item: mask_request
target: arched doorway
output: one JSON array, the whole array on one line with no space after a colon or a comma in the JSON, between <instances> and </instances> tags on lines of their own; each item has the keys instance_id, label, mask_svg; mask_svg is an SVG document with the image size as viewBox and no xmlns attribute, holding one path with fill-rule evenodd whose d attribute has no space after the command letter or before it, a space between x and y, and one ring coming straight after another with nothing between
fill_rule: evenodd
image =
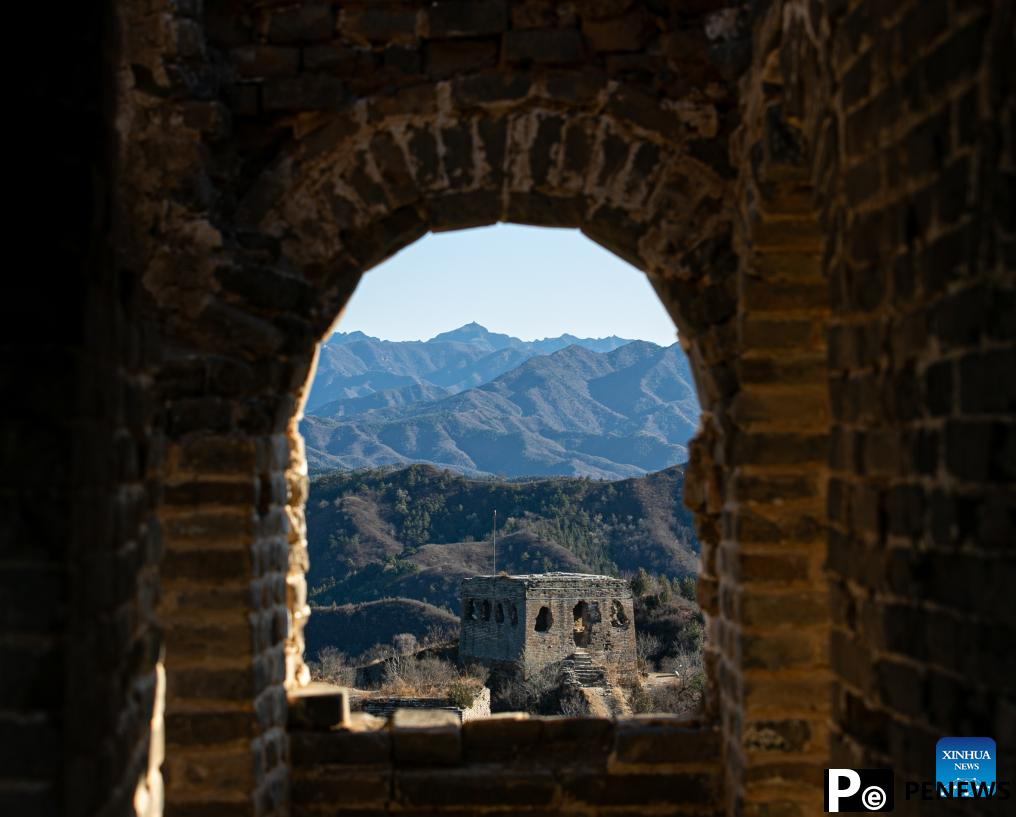
<instances>
[{"instance_id":1,"label":"arched doorway","mask_svg":"<svg viewBox=\"0 0 1016 817\"><path fill-rule=\"evenodd\" d=\"M583 600L577 603L573 609L573 628L572 630L573 640L576 647L584 648L590 645L592 630L592 625L588 603Z\"/></svg>"}]
</instances>

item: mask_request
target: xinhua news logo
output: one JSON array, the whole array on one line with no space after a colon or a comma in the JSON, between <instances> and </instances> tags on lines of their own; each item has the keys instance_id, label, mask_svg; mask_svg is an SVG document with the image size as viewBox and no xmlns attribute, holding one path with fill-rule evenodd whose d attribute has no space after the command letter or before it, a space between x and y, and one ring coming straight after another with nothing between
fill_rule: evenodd
<instances>
[{"instance_id":1,"label":"xinhua news logo","mask_svg":"<svg viewBox=\"0 0 1016 817\"><path fill-rule=\"evenodd\" d=\"M894 805L894 775L892 770L876 769L827 769L825 779L825 809L826 813L851 812L892 812Z\"/></svg>"},{"instance_id":2,"label":"xinhua news logo","mask_svg":"<svg viewBox=\"0 0 1016 817\"><path fill-rule=\"evenodd\" d=\"M936 752L936 789L940 792L946 791L950 797L989 797L996 792L996 745L993 739L985 737L975 738L945 737L938 741Z\"/></svg>"}]
</instances>

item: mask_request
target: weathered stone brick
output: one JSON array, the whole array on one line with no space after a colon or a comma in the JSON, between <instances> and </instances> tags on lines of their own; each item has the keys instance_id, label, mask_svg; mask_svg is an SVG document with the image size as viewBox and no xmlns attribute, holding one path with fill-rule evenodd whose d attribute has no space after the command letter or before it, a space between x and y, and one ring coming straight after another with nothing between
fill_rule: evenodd
<instances>
[{"instance_id":1,"label":"weathered stone brick","mask_svg":"<svg viewBox=\"0 0 1016 817\"><path fill-rule=\"evenodd\" d=\"M460 183L472 179L474 167L473 135L470 121L466 120L442 129L440 137L445 149L444 164L445 172L450 180Z\"/></svg>"},{"instance_id":2,"label":"weathered stone brick","mask_svg":"<svg viewBox=\"0 0 1016 817\"><path fill-rule=\"evenodd\" d=\"M389 201L396 207L403 207L419 198L420 192L407 162L407 158L402 149L389 134L380 134L372 140L370 147L377 168L388 194Z\"/></svg>"},{"instance_id":3,"label":"weathered stone brick","mask_svg":"<svg viewBox=\"0 0 1016 817\"><path fill-rule=\"evenodd\" d=\"M395 712L392 721L392 741L394 757L398 763L408 765L453 765L461 760L461 733L458 717L455 713L433 710L420 710L400 709Z\"/></svg>"},{"instance_id":4,"label":"weathered stone brick","mask_svg":"<svg viewBox=\"0 0 1016 817\"><path fill-rule=\"evenodd\" d=\"M624 13L632 4L633 0L588 0L582 4L582 11L583 17L593 20L601 20L608 17L614 17Z\"/></svg>"},{"instance_id":5,"label":"weathered stone brick","mask_svg":"<svg viewBox=\"0 0 1016 817\"><path fill-rule=\"evenodd\" d=\"M795 590L790 592L773 592L753 591L742 599L742 620L747 626L765 628L788 626L802 627L819 626L827 620L828 599L825 593L819 592L809 593Z\"/></svg>"},{"instance_id":6,"label":"weathered stone brick","mask_svg":"<svg viewBox=\"0 0 1016 817\"><path fill-rule=\"evenodd\" d=\"M385 48L382 54L382 62L387 74L395 76L404 75L414 75L420 73L422 69L422 54L420 49L414 45L392 45Z\"/></svg>"},{"instance_id":7,"label":"weathered stone brick","mask_svg":"<svg viewBox=\"0 0 1016 817\"><path fill-rule=\"evenodd\" d=\"M463 756L482 763L491 761L504 762L527 759L533 751L538 750L543 726L539 720L523 717L521 718L501 718L472 720L463 724L462 733L462 746Z\"/></svg>"},{"instance_id":8,"label":"weathered stone brick","mask_svg":"<svg viewBox=\"0 0 1016 817\"><path fill-rule=\"evenodd\" d=\"M1006 423L996 422L952 421L946 425L945 452L946 466L956 477L973 481L995 480L1010 481L1016 476L1016 460L1011 458L1016 444L1016 429Z\"/></svg>"},{"instance_id":9,"label":"weathered stone brick","mask_svg":"<svg viewBox=\"0 0 1016 817\"><path fill-rule=\"evenodd\" d=\"M493 779L482 767L471 769L397 771L395 775L394 800L405 808L420 807L443 809L454 807L470 807L497 806L534 808L549 807L554 797L557 787L553 776L545 770L526 769L522 771L504 770Z\"/></svg>"},{"instance_id":10,"label":"weathered stone brick","mask_svg":"<svg viewBox=\"0 0 1016 817\"><path fill-rule=\"evenodd\" d=\"M824 461L827 454L825 436L820 434L801 434L752 432L739 434L733 443L732 462L737 463L761 465L775 465Z\"/></svg>"},{"instance_id":11,"label":"weathered stone brick","mask_svg":"<svg viewBox=\"0 0 1016 817\"><path fill-rule=\"evenodd\" d=\"M251 569L250 555L241 549L216 549L212 551L169 551L163 558L163 573L167 581L181 579L193 581L200 580L238 580L250 575Z\"/></svg>"},{"instance_id":12,"label":"weathered stone brick","mask_svg":"<svg viewBox=\"0 0 1016 817\"><path fill-rule=\"evenodd\" d=\"M381 806L389 801L392 774L390 771L358 768L348 769L329 767L326 772L313 776L301 774L294 777L292 785L292 796L294 803L304 806L326 804L333 807L336 803L351 807L363 807L375 804ZM349 812L339 811L340 814Z\"/></svg>"},{"instance_id":13,"label":"weathered stone brick","mask_svg":"<svg viewBox=\"0 0 1016 817\"><path fill-rule=\"evenodd\" d=\"M744 343L755 350L802 348L806 349L813 348L817 344L815 320L807 319L772 319L752 316L743 321L741 333Z\"/></svg>"},{"instance_id":14,"label":"weathered stone brick","mask_svg":"<svg viewBox=\"0 0 1016 817\"><path fill-rule=\"evenodd\" d=\"M170 713L166 720L166 736L168 747L217 744L225 740L252 738L258 732L254 713L247 711L203 711L199 713Z\"/></svg>"},{"instance_id":15,"label":"weathered stone brick","mask_svg":"<svg viewBox=\"0 0 1016 817\"><path fill-rule=\"evenodd\" d=\"M691 762L719 751L720 737L718 730L701 728L696 726L682 728L680 724L662 724L644 723L637 720L619 723L614 750L614 758L618 764L638 764L653 765Z\"/></svg>"},{"instance_id":16,"label":"weathered stone brick","mask_svg":"<svg viewBox=\"0 0 1016 817\"><path fill-rule=\"evenodd\" d=\"M510 194L505 211L506 218L514 223L553 227L575 227L582 223L586 202L580 197L558 197L535 194L522 195L518 194Z\"/></svg>"},{"instance_id":17,"label":"weathered stone brick","mask_svg":"<svg viewBox=\"0 0 1016 817\"><path fill-rule=\"evenodd\" d=\"M688 804L707 803L712 800L718 781L709 775L690 773L672 773L659 775L615 775L589 774L567 775L562 782L562 789L569 798L584 803L596 803L604 805L615 805L624 804L633 805L671 802L675 800Z\"/></svg>"},{"instance_id":18,"label":"weathered stone brick","mask_svg":"<svg viewBox=\"0 0 1016 817\"><path fill-rule=\"evenodd\" d=\"M597 100L606 87L607 79L601 72L593 70L586 70L579 72L559 69L551 72L544 79L546 93L551 99L561 103L583 104Z\"/></svg>"},{"instance_id":19,"label":"weathered stone brick","mask_svg":"<svg viewBox=\"0 0 1016 817\"><path fill-rule=\"evenodd\" d=\"M908 536L918 535L924 528L924 491L918 486L910 486L902 485L893 487L889 493L887 506L889 517L889 532L893 534Z\"/></svg>"},{"instance_id":20,"label":"weathered stone brick","mask_svg":"<svg viewBox=\"0 0 1016 817\"><path fill-rule=\"evenodd\" d=\"M960 407L964 413L985 413L1012 414L1016 407L1016 377L1011 376L1016 370L1016 350L1009 349L977 354L971 354L961 359L959 365L959 385Z\"/></svg>"},{"instance_id":21,"label":"weathered stone brick","mask_svg":"<svg viewBox=\"0 0 1016 817\"><path fill-rule=\"evenodd\" d=\"M949 85L968 77L980 66L984 51L986 38L989 28L988 17L981 16L966 26L952 31L944 43L922 60L922 66L929 94L933 97L939 97Z\"/></svg>"},{"instance_id":22,"label":"weathered stone brick","mask_svg":"<svg viewBox=\"0 0 1016 817\"><path fill-rule=\"evenodd\" d=\"M377 60L373 53L365 49L352 47L338 41L306 46L302 51L302 60L303 68L308 71L328 71L340 77L356 77L365 75L377 65Z\"/></svg>"},{"instance_id":23,"label":"weathered stone brick","mask_svg":"<svg viewBox=\"0 0 1016 817\"><path fill-rule=\"evenodd\" d=\"M511 30L504 35L503 53L506 60L513 63L526 62L541 64L561 64L578 62L582 60L584 53L584 47L581 34L577 30L565 29L541 29L537 30Z\"/></svg>"},{"instance_id":24,"label":"weathered stone brick","mask_svg":"<svg viewBox=\"0 0 1016 817\"><path fill-rule=\"evenodd\" d=\"M588 18L583 20L582 31L593 51L639 51L654 35L654 27L644 8L640 5L630 12L618 18L599 20Z\"/></svg>"},{"instance_id":25,"label":"weathered stone brick","mask_svg":"<svg viewBox=\"0 0 1016 817\"><path fill-rule=\"evenodd\" d=\"M425 13L425 35L433 38L475 36L500 33L507 28L508 13L506 3L501 0L479 0L475 2L435 2L428 6Z\"/></svg>"},{"instance_id":26,"label":"weathered stone brick","mask_svg":"<svg viewBox=\"0 0 1016 817\"><path fill-rule=\"evenodd\" d=\"M793 719L789 720L762 720L749 722L745 728L743 740L746 750L758 752L801 752L809 743L812 736L812 725L806 720Z\"/></svg>"},{"instance_id":27,"label":"weathered stone brick","mask_svg":"<svg viewBox=\"0 0 1016 817\"><path fill-rule=\"evenodd\" d=\"M540 186L546 182L553 161L552 152L559 142L564 123L562 117L550 116L540 120L537 128L537 132L530 156L530 170L534 184Z\"/></svg>"},{"instance_id":28,"label":"weathered stone brick","mask_svg":"<svg viewBox=\"0 0 1016 817\"><path fill-rule=\"evenodd\" d=\"M485 192L434 196L427 201L427 209L432 227L436 231L453 230L494 224L500 219L502 208L500 196Z\"/></svg>"},{"instance_id":29,"label":"weathered stone brick","mask_svg":"<svg viewBox=\"0 0 1016 817\"><path fill-rule=\"evenodd\" d=\"M371 43L389 43L411 41L417 34L417 11L407 4L394 3L370 4L356 7L348 6L339 11L338 30L357 41Z\"/></svg>"},{"instance_id":30,"label":"weathered stone brick","mask_svg":"<svg viewBox=\"0 0 1016 817\"><path fill-rule=\"evenodd\" d=\"M665 138L671 138L678 130L679 125L676 115L660 106L658 101L648 95L628 89L618 91L611 95L607 107L608 113L620 120L660 135Z\"/></svg>"},{"instance_id":31,"label":"weathered stone brick","mask_svg":"<svg viewBox=\"0 0 1016 817\"><path fill-rule=\"evenodd\" d=\"M322 75L306 74L295 78L273 80L265 83L262 92L262 105L266 111L289 111L303 109L337 108L343 103L347 89L340 78Z\"/></svg>"},{"instance_id":32,"label":"weathered stone brick","mask_svg":"<svg viewBox=\"0 0 1016 817\"><path fill-rule=\"evenodd\" d=\"M248 78L292 77L298 73L300 62L300 51L296 48L261 45L249 45L234 49L229 54L238 76Z\"/></svg>"},{"instance_id":33,"label":"weathered stone brick","mask_svg":"<svg viewBox=\"0 0 1016 817\"><path fill-rule=\"evenodd\" d=\"M754 426L787 427L802 430L815 430L826 427L828 420L828 403L825 389L803 387L795 389L764 389L744 390L734 399L730 412L731 419L742 428Z\"/></svg>"},{"instance_id":34,"label":"weathered stone brick","mask_svg":"<svg viewBox=\"0 0 1016 817\"><path fill-rule=\"evenodd\" d=\"M812 667L816 662L817 651L814 644L799 634L794 635L771 633L766 635L750 635L741 637L742 662L745 670L760 669L788 669Z\"/></svg>"},{"instance_id":35,"label":"weathered stone brick","mask_svg":"<svg viewBox=\"0 0 1016 817\"><path fill-rule=\"evenodd\" d=\"M868 97L871 88L872 72L872 52L869 51L859 57L843 77L841 83L841 95L844 106L850 108L862 100Z\"/></svg>"},{"instance_id":36,"label":"weathered stone brick","mask_svg":"<svg viewBox=\"0 0 1016 817\"><path fill-rule=\"evenodd\" d=\"M453 94L457 103L465 107L488 104L500 101L508 101L520 99L527 95L531 86L531 80L523 74L506 75L500 72L488 72L457 79L453 85Z\"/></svg>"},{"instance_id":37,"label":"weathered stone brick","mask_svg":"<svg viewBox=\"0 0 1016 817\"><path fill-rule=\"evenodd\" d=\"M267 27L267 38L272 42L292 43L321 41L330 39L334 35L335 21L333 9L330 5L323 3L305 3L298 5L280 9L271 13Z\"/></svg>"},{"instance_id":38,"label":"weathered stone brick","mask_svg":"<svg viewBox=\"0 0 1016 817\"><path fill-rule=\"evenodd\" d=\"M496 65L498 58L498 46L494 41L480 40L454 40L445 42L430 42L425 46L424 57L424 69L430 76L443 77L466 72L473 72Z\"/></svg>"},{"instance_id":39,"label":"weathered stone brick","mask_svg":"<svg viewBox=\"0 0 1016 817\"><path fill-rule=\"evenodd\" d=\"M757 357L745 358L740 361L740 379L744 385L761 385L780 383L790 386L807 386L818 382L826 372L826 361L819 357L809 355L795 358L785 356L777 357Z\"/></svg>"},{"instance_id":40,"label":"weathered stone brick","mask_svg":"<svg viewBox=\"0 0 1016 817\"><path fill-rule=\"evenodd\" d=\"M615 208L600 207L591 219L587 220L581 229L584 235L617 255L639 269L643 269L646 265L639 252L639 241L645 231L645 227L629 219Z\"/></svg>"}]
</instances>

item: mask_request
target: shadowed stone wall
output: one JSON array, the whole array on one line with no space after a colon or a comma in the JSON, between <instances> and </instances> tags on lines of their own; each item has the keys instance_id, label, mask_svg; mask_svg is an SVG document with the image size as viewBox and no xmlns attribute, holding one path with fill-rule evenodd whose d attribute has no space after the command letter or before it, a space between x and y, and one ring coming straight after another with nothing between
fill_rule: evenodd
<instances>
[{"instance_id":1,"label":"shadowed stone wall","mask_svg":"<svg viewBox=\"0 0 1016 817\"><path fill-rule=\"evenodd\" d=\"M453 713L400 712L383 727L326 728L329 718L319 723L307 717L304 700L298 698L293 708L293 814L307 817L389 813L392 808L410 814L468 814L506 812L524 815L669 814L718 816L722 774L718 761L720 743L716 729L667 717L612 721L603 719L533 718L512 714L474 720L459 725Z\"/></svg>"},{"instance_id":2,"label":"shadowed stone wall","mask_svg":"<svg viewBox=\"0 0 1016 817\"><path fill-rule=\"evenodd\" d=\"M58 21L43 7L32 3L12 10L11 24L24 32L50 27L51 54L46 59L11 48L14 62L35 61L37 69L14 83L14 97L36 124L35 133L15 136L9 144L7 179L23 202L9 227L18 237L21 275L11 265L3 281L0 363L2 398L0 520L0 813L14 815L161 814L160 633L156 618L160 540L152 514L159 494L149 478L161 455L150 436L155 399L147 373L153 359L153 326L143 318L144 292L122 244L124 217L115 127L118 32L110 2L63 8Z\"/></svg>"},{"instance_id":3,"label":"shadowed stone wall","mask_svg":"<svg viewBox=\"0 0 1016 817\"><path fill-rule=\"evenodd\" d=\"M1016 575L1013 547L1016 512L1012 371L1016 362L1016 234L1014 216L1016 125L1013 4L1007 2L842 4L817 13L786 5L779 54L786 110L798 123L811 157L808 165L821 224L829 236L824 265L830 288L829 371L831 429L828 519L833 634L830 653L834 677L832 756L838 766L896 768L898 812L926 814L917 803L902 802L904 782L928 779L937 740L946 735L994 734L1000 755L999 780L1014 778L1016 665L1010 652L998 648L1016 635L1010 587Z\"/></svg>"}]
</instances>

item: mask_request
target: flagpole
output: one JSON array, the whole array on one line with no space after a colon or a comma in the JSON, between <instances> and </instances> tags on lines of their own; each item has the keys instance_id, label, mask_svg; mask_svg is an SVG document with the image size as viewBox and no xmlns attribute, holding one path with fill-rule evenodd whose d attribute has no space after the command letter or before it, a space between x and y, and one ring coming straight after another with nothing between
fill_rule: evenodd
<instances>
[{"instance_id":1,"label":"flagpole","mask_svg":"<svg viewBox=\"0 0 1016 817\"><path fill-rule=\"evenodd\" d=\"M493 575L496 575L496 508L493 512L492 543L493 559Z\"/></svg>"}]
</instances>

